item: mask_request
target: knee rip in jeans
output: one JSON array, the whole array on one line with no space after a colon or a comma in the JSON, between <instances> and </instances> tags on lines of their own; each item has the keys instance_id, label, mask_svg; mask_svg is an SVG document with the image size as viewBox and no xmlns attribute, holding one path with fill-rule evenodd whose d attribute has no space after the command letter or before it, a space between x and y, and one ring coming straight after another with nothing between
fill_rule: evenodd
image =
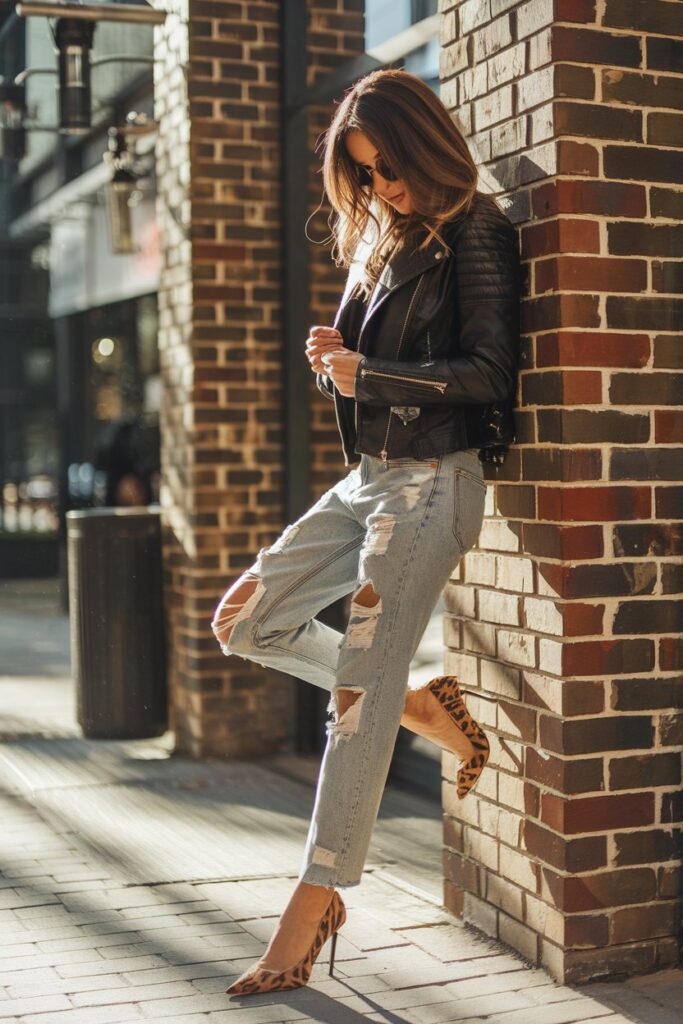
<instances>
[{"instance_id":1,"label":"knee rip in jeans","mask_svg":"<svg viewBox=\"0 0 683 1024\"><path fill-rule=\"evenodd\" d=\"M249 617L253 610L265 593L265 585L258 575L247 570L240 579L239 583L236 587L229 590L219 605L212 621L211 627L225 655L232 653L229 648L229 640L234 626L239 622ZM246 596L242 599L242 589L246 587ZM231 602L228 598L237 598Z\"/></svg>"},{"instance_id":2,"label":"knee rip in jeans","mask_svg":"<svg viewBox=\"0 0 683 1024\"><path fill-rule=\"evenodd\" d=\"M363 703L365 696L365 691L359 687L337 687L332 693L326 709L328 713L334 715L333 720L326 723L326 730L333 735L335 742L342 738L346 741L357 732Z\"/></svg>"},{"instance_id":3,"label":"knee rip in jeans","mask_svg":"<svg viewBox=\"0 0 683 1024\"><path fill-rule=\"evenodd\" d=\"M375 592L372 581L367 581L353 596L351 603L350 616L346 634L346 643L348 647L369 648L373 641L382 607L381 597Z\"/></svg>"}]
</instances>

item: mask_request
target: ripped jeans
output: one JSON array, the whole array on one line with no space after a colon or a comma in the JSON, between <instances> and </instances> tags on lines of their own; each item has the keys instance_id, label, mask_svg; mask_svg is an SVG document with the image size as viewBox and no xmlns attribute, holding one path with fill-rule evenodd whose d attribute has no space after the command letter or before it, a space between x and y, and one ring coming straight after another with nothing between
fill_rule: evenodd
<instances>
[{"instance_id":1,"label":"ripped jeans","mask_svg":"<svg viewBox=\"0 0 683 1024\"><path fill-rule=\"evenodd\" d=\"M331 691L327 736L299 880L326 886L348 887L359 884L385 784L406 699L410 664L436 603L462 555L476 543L483 522L486 483L476 449L472 448L421 459L403 458L387 461L362 453L360 464L327 491L268 548L263 548L241 579L258 578L252 593L238 610L230 609L227 593L217 607L211 625L224 653L234 654L290 674ZM315 613L353 590L349 621L344 635L315 618ZM355 699L342 716L338 714L334 691L352 690ZM229 619L232 627L226 644L221 634Z\"/></svg>"}]
</instances>

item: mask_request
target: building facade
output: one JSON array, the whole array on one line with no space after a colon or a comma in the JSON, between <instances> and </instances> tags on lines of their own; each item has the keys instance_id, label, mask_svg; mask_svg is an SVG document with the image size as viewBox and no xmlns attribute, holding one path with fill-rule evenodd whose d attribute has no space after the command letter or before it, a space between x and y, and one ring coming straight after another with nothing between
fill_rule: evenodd
<instances>
[{"instance_id":1,"label":"building facade","mask_svg":"<svg viewBox=\"0 0 683 1024\"><path fill-rule=\"evenodd\" d=\"M346 85L366 70L394 61L426 77L463 128L481 171L481 189L495 193L517 226L526 274L515 442L501 467L487 467L486 518L478 543L461 561L444 593L444 667L462 681L471 707L492 738L492 760L471 797L456 800L453 757L442 756L444 902L449 909L568 981L651 970L680 960L683 691L681 512L683 505L681 326L681 110L683 55L681 5L663 0L503 0L376 4L352 0L293 0L287 3L216 0L154 0L167 17L153 30L157 272L158 349L161 486L172 721L179 751L194 756L238 757L314 748L323 706L303 685L221 652L208 625L219 596L256 555L345 471L332 408L317 391L302 349L309 324L332 322L345 276L331 261L316 146ZM88 343L108 336L87 327ZM343 624L345 608L327 611Z\"/></svg>"}]
</instances>

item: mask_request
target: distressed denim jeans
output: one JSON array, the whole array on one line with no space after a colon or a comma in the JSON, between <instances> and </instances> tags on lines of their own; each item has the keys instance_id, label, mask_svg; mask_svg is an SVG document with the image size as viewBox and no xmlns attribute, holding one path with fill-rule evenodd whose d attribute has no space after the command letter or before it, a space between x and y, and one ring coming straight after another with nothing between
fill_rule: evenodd
<instances>
[{"instance_id":1,"label":"distressed denim jeans","mask_svg":"<svg viewBox=\"0 0 683 1024\"><path fill-rule=\"evenodd\" d=\"M221 641L221 625L228 618L226 594L217 607L211 625L225 655L234 654L311 682L331 692L327 736L299 880L326 886L348 887L359 884L385 785L409 685L409 666L431 615L448 580L462 555L476 543L483 521L486 484L476 449L470 448L421 460L402 458L387 461L363 453L359 464L326 492L269 547L260 550L253 565L240 578L258 578L252 593L239 610L232 609L232 627L227 643ZM315 618L315 613L352 591L350 618L343 634ZM354 691L354 702L339 716L335 696L337 689Z\"/></svg>"}]
</instances>

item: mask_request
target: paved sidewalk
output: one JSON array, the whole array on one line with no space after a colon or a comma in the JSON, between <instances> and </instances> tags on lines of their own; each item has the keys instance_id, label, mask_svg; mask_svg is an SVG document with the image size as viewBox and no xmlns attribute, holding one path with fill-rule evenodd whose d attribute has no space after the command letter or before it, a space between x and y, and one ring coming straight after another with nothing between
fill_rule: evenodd
<instances>
[{"instance_id":1,"label":"paved sidewalk","mask_svg":"<svg viewBox=\"0 0 683 1024\"><path fill-rule=\"evenodd\" d=\"M627 1024L673 1024L681 973L671 972L641 981L639 1016L612 1009L629 986L595 986L583 991L555 984L547 974L443 911L435 885L440 855L441 812L420 799L387 787L362 884L343 891L349 914L338 940L334 978L328 975L329 942L314 968L311 983L304 989L255 997L232 997L224 993L228 983L261 954L295 883L315 792L300 759L200 763L172 755L172 733L154 740L98 741L84 740L74 720L74 693L68 674L65 620L48 603L42 608L39 629L30 609L11 608L7 591L0 587L0 645L11 622L15 660L3 659L0 678L0 942L0 1024L97 1024L148 1021L247 1024L293 1021L350 1024L361 1021L480 1024ZM51 677L39 674L40 660L34 636L49 649Z\"/></svg>"}]
</instances>

